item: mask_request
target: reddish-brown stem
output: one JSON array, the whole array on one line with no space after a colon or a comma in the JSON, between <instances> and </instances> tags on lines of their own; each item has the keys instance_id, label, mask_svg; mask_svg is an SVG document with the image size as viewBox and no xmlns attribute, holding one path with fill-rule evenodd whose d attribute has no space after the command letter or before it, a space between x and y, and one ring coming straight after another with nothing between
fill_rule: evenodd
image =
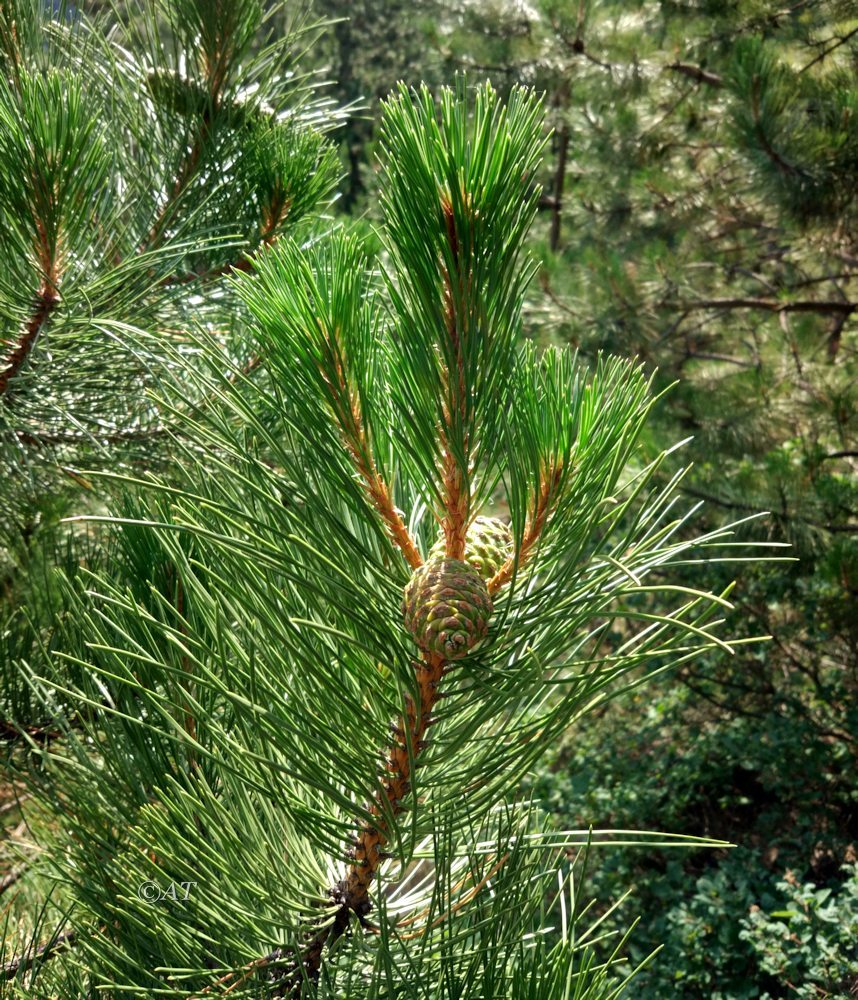
<instances>
[{"instance_id":1,"label":"reddish-brown stem","mask_svg":"<svg viewBox=\"0 0 858 1000\"><path fill-rule=\"evenodd\" d=\"M390 820L404 812L411 788L412 770L425 744L426 733L433 722L432 711L440 695L439 687L447 662L435 654L424 653L422 661L415 661L419 703L408 697L404 714L392 728L394 736L391 751L387 760L381 786L369 808L371 820L360 831L355 841L353 860L343 880L332 890L331 895L340 905L332 922L314 935L306 944L302 952L300 968L296 970L288 985L288 995L300 999L305 978L314 982L318 977L325 948L330 946L345 932L352 914L361 920L371 911L370 890L394 833L389 826Z\"/></svg>"},{"instance_id":2,"label":"reddish-brown stem","mask_svg":"<svg viewBox=\"0 0 858 1000\"><path fill-rule=\"evenodd\" d=\"M445 515L442 526L445 538L447 558L462 560L464 556L468 524L469 496L462 481L461 469L455 457L447 446L443 453L442 478L445 500Z\"/></svg>"},{"instance_id":3,"label":"reddish-brown stem","mask_svg":"<svg viewBox=\"0 0 858 1000\"><path fill-rule=\"evenodd\" d=\"M423 561L412 537L393 504L388 486L378 472L371 456L363 451L350 446L349 450L364 482L364 487L371 502L385 524L391 538L403 554L410 567L415 570Z\"/></svg>"},{"instance_id":4,"label":"reddish-brown stem","mask_svg":"<svg viewBox=\"0 0 858 1000\"><path fill-rule=\"evenodd\" d=\"M342 346L335 331L327 336L328 346L334 369L333 379L324 369L321 373L327 385L332 409L341 433L344 445L361 479L370 502L381 518L392 540L403 554L410 567L414 570L422 564L422 558L413 539L393 503L390 490L377 468L364 424L359 395L349 385L342 363Z\"/></svg>"},{"instance_id":5,"label":"reddish-brown stem","mask_svg":"<svg viewBox=\"0 0 858 1000\"><path fill-rule=\"evenodd\" d=\"M59 302L58 283L58 257L56 239L50 240L46 226L41 221L37 221L35 243L34 249L42 275L33 310L7 359L5 368L0 373L0 397L4 396L12 381L25 365L47 321Z\"/></svg>"},{"instance_id":6,"label":"reddish-brown stem","mask_svg":"<svg viewBox=\"0 0 858 1000\"><path fill-rule=\"evenodd\" d=\"M558 461L541 475L540 490L534 508L526 523L523 539L518 554L517 563L519 570L529 558L544 529L551 511L556 501L557 492L562 472L562 461ZM494 594L511 579L516 566L516 559L511 556L488 582L487 587L490 595Z\"/></svg>"},{"instance_id":7,"label":"reddish-brown stem","mask_svg":"<svg viewBox=\"0 0 858 1000\"><path fill-rule=\"evenodd\" d=\"M346 931L353 914L362 921L371 910L370 889L382 862L388 856L384 850L394 836L389 822L405 810L410 791L413 769L420 754L426 745L425 737L433 722L432 711L441 695L439 686L446 668L446 661L434 654L424 653L421 661L415 661L418 703L408 696L404 713L391 728L393 739L380 787L368 809L370 821L363 826L354 842L351 862L344 878L330 890L329 897L338 904L332 920L307 938L298 958L289 959L287 948L280 948L248 964L239 972L228 974L202 991L201 996L229 983L226 994L238 988L259 971L289 962L293 972L272 996L289 997L298 1000L302 995L304 982L318 980L325 949L333 945ZM504 857L494 870L506 861Z\"/></svg>"},{"instance_id":8,"label":"reddish-brown stem","mask_svg":"<svg viewBox=\"0 0 858 1000\"><path fill-rule=\"evenodd\" d=\"M12 381L25 365L47 320L59 301L59 297L52 285L47 282L43 282L37 294L35 308L26 323L19 338L7 359L5 368L0 374L0 397L6 393Z\"/></svg>"},{"instance_id":9,"label":"reddish-brown stem","mask_svg":"<svg viewBox=\"0 0 858 1000\"><path fill-rule=\"evenodd\" d=\"M344 884L343 900L352 911L360 913L365 906L370 885L382 860L381 854L391 835L387 827L387 816L401 813L411 787L411 766L422 748L427 729L431 723L431 713L438 699L438 688L445 669L445 661L439 655L426 653L421 661L415 661L419 698L417 705L409 697L405 713L394 728L395 739L387 762L383 787L370 811L374 821L361 832L355 848L355 859Z\"/></svg>"},{"instance_id":10,"label":"reddish-brown stem","mask_svg":"<svg viewBox=\"0 0 858 1000\"><path fill-rule=\"evenodd\" d=\"M277 995L301 998L304 981L317 981L325 951L345 933L353 915L362 921L371 910L370 891L394 834L390 823L405 810L411 790L413 766L426 744L426 734L433 721L431 713L440 695L439 688L447 662L436 654L425 653L415 664L417 700L408 696L404 713L391 728L394 736L379 788L367 810L369 817L357 834L346 875L328 894L337 905L332 919L308 937L292 965L292 971ZM327 334L330 368L321 368L331 406L345 446L363 482L367 495L412 568L423 564L419 552L395 508L388 488L376 466L364 424L358 395L350 386L342 363L343 351L336 330ZM460 464L449 441L456 417L464 425L466 398L464 360L454 301L453 278L445 268L445 298L447 333L456 370L446 369L443 376L446 392L442 424L438 430L442 453L440 472L444 491L444 529L448 557L463 558L470 500ZM265 958L252 962L239 974L219 980L218 987L231 981L228 992L248 980L256 971L283 963L284 949L278 949ZM447 200L442 203L453 261L458 270L459 244L451 206Z\"/></svg>"},{"instance_id":11,"label":"reddish-brown stem","mask_svg":"<svg viewBox=\"0 0 858 1000\"><path fill-rule=\"evenodd\" d=\"M446 319L446 330L450 345L449 357L453 357L456 371L444 370L442 378L447 398L443 406L443 426L439 428L439 441L442 447L441 475L444 501L444 512L442 527L444 533L447 558L460 560L464 558L470 503L469 489L465 483L461 464L449 443L455 416L464 428L467 396L465 381L464 359L453 288L453 279L449 270L444 267L444 296ZM458 273L460 262L460 246L451 201L445 197L442 201L447 240L455 267ZM467 461L468 444L467 435L464 441L465 461Z\"/></svg>"}]
</instances>

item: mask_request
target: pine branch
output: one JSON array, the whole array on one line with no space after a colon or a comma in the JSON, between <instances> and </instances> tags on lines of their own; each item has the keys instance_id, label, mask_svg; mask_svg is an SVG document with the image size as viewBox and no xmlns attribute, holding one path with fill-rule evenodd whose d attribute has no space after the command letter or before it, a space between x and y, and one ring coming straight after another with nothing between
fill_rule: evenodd
<instances>
[{"instance_id":1,"label":"pine branch","mask_svg":"<svg viewBox=\"0 0 858 1000\"><path fill-rule=\"evenodd\" d=\"M50 283L43 283L37 295L35 309L28 320L18 341L8 358L4 370L0 372L0 396L5 395L12 381L25 365L49 317L59 301L59 297Z\"/></svg>"},{"instance_id":2,"label":"pine branch","mask_svg":"<svg viewBox=\"0 0 858 1000\"><path fill-rule=\"evenodd\" d=\"M14 740L26 738L38 743L47 743L62 736L62 731L45 727L16 725L4 719L0 719L0 733L3 739ZM8 587L11 582L8 578L4 583Z\"/></svg>"},{"instance_id":3,"label":"pine branch","mask_svg":"<svg viewBox=\"0 0 858 1000\"><path fill-rule=\"evenodd\" d=\"M211 53L206 51L204 61L205 78L204 85L206 97L190 149L183 161L170 193L150 229L145 241L140 248L140 253L157 246L164 229L177 207L179 201L196 175L212 125L212 120L217 111L228 62L227 57L228 39L227 43L218 45L213 59ZM222 44L225 40L220 36L219 40Z\"/></svg>"},{"instance_id":4,"label":"pine branch","mask_svg":"<svg viewBox=\"0 0 858 1000\"><path fill-rule=\"evenodd\" d=\"M196 282L206 282L237 273L250 273L253 269L253 258L246 254L237 260L229 262L201 271L169 275L160 281L162 285L190 284ZM277 241L280 227L288 215L291 205L291 199L284 197L282 192L275 192L265 213L257 245L254 252L273 246Z\"/></svg>"},{"instance_id":5,"label":"pine branch","mask_svg":"<svg viewBox=\"0 0 858 1000\"><path fill-rule=\"evenodd\" d=\"M330 948L346 930L352 913L363 923L371 908L370 889L381 864L389 855L384 849L394 835L389 823L405 811L405 803L411 788L412 770L421 751L428 745L425 737L429 728L435 721L431 713L439 698L444 697L439 685L447 668L447 662L437 655L424 653L422 661L414 661L419 697L419 707L408 697L405 714L392 729L394 738L390 755L387 759L385 781L368 811L375 821L361 830L354 844L353 861L344 879L329 891L331 898L341 902L332 924L321 929L304 947L300 963L288 983L288 992L278 995L301 998L304 981L317 981L325 948Z\"/></svg>"},{"instance_id":6,"label":"pine branch","mask_svg":"<svg viewBox=\"0 0 858 1000\"><path fill-rule=\"evenodd\" d=\"M196 173L202 153L204 140L210 126L210 111L207 107L189 152L185 158L169 194L151 227L144 241L138 249L138 253L145 253L158 245L162 238L164 229L176 211L179 200L188 187Z\"/></svg>"},{"instance_id":7,"label":"pine branch","mask_svg":"<svg viewBox=\"0 0 858 1000\"><path fill-rule=\"evenodd\" d=\"M399 547L411 568L415 569L421 565L423 561L418 549L402 519L393 504L390 490L377 469L374 460L367 450L365 436L361 435L355 443L349 445L349 449L356 467L362 477L367 495L386 526L392 540Z\"/></svg>"},{"instance_id":8,"label":"pine branch","mask_svg":"<svg viewBox=\"0 0 858 1000\"><path fill-rule=\"evenodd\" d=\"M816 56L801 68L797 73L802 74L820 62L825 60L828 56L847 43L858 34L858 26L843 36L834 39L832 44L825 48Z\"/></svg>"},{"instance_id":9,"label":"pine branch","mask_svg":"<svg viewBox=\"0 0 858 1000\"><path fill-rule=\"evenodd\" d=\"M102 434L89 434L82 431L42 431L38 433L16 430L12 432L17 440L22 444L32 448L49 447L53 445L78 445L95 440L107 444L121 444L135 442L147 442L163 436L171 432L166 426L157 425L150 428L120 430Z\"/></svg>"},{"instance_id":10,"label":"pine branch","mask_svg":"<svg viewBox=\"0 0 858 1000\"><path fill-rule=\"evenodd\" d=\"M448 558L460 560L464 557L470 497L463 478L461 465L451 445L456 420L464 428L466 413L466 389L462 338L459 331L452 277L446 265L443 269L444 297L447 334L456 368L453 378L446 367L442 377L446 397L443 407L444 424L439 430L439 440L443 454L441 475L444 492L443 501L445 514L442 524ZM457 273L460 262L459 241L453 208L449 198L441 199L448 245ZM466 465L468 460L468 441L466 429L463 444L464 458Z\"/></svg>"},{"instance_id":11,"label":"pine branch","mask_svg":"<svg viewBox=\"0 0 858 1000\"><path fill-rule=\"evenodd\" d=\"M36 227L36 254L43 277L37 294L34 308L15 347L7 359L6 367L0 374L0 397L5 395L12 381L25 365L49 318L59 302L57 286L59 276L58 272L56 242L49 238L46 226L40 220Z\"/></svg>"},{"instance_id":12,"label":"pine branch","mask_svg":"<svg viewBox=\"0 0 858 1000\"><path fill-rule=\"evenodd\" d=\"M404 812L411 787L411 779L420 754L428 745L427 732L436 721L431 712L444 694L438 687L448 668L447 662L437 654L423 653L422 661L414 661L419 703L407 696L405 713L391 728L393 740L386 762L383 783L367 811L374 821L360 829L350 853L352 861L343 879L329 889L328 898L339 904L333 917L308 938L302 946L300 956L288 958L290 969L285 980L270 995L274 997L289 997L300 1000L305 982L318 982L324 955L347 930L353 915L363 924L372 908L370 890L382 862L391 856L384 849L395 836L391 823ZM229 985L227 992L236 989L257 972L283 964L288 955L287 949L279 948L243 967L240 976L234 972L201 992L209 993L217 986Z\"/></svg>"},{"instance_id":13,"label":"pine branch","mask_svg":"<svg viewBox=\"0 0 858 1000\"><path fill-rule=\"evenodd\" d=\"M825 523L797 514L791 513L784 509L777 514L786 522L794 521L832 533L853 534L858 533L858 524L841 524ZM690 486L685 486L683 491L691 496L714 504L725 509L738 511L753 512L759 509L753 505L723 498Z\"/></svg>"},{"instance_id":14,"label":"pine branch","mask_svg":"<svg viewBox=\"0 0 858 1000\"><path fill-rule=\"evenodd\" d=\"M378 470L364 423L357 391L348 385L341 360L343 353L343 344L338 344L336 348L336 385L329 382L334 399L338 400L340 405L333 408L346 449L363 482L364 488L371 503L385 525L393 542L399 547L411 568L415 569L421 565L423 560L415 543L392 501L391 491Z\"/></svg>"},{"instance_id":15,"label":"pine branch","mask_svg":"<svg viewBox=\"0 0 858 1000\"><path fill-rule=\"evenodd\" d=\"M365 425L357 390L348 384L343 363L345 349L340 339L326 331L326 341L335 374L333 380L322 368L321 373L329 388L333 412L339 427L345 447L363 482L364 488L371 504L383 521L393 542L399 547L411 568L415 569L421 565L423 560L415 543L393 503L390 489L378 470Z\"/></svg>"},{"instance_id":16,"label":"pine branch","mask_svg":"<svg viewBox=\"0 0 858 1000\"><path fill-rule=\"evenodd\" d=\"M706 70L699 66L693 64L677 61L667 65L665 68L685 76L698 82L705 83L714 87L719 88L724 86L723 78L719 75Z\"/></svg>"},{"instance_id":17,"label":"pine branch","mask_svg":"<svg viewBox=\"0 0 858 1000\"><path fill-rule=\"evenodd\" d=\"M858 303L833 300L802 300L787 302L771 299L748 297L725 297L690 301L672 304L671 308L684 310L715 309L758 309L776 313L803 313L844 314L848 316L858 308Z\"/></svg>"},{"instance_id":18,"label":"pine branch","mask_svg":"<svg viewBox=\"0 0 858 1000\"><path fill-rule=\"evenodd\" d=\"M752 81L750 96L750 105L755 134L764 153L780 172L791 177L805 176L805 172L786 160L773 145L767 133L762 119L760 106L762 81L759 75L755 75Z\"/></svg>"}]
</instances>

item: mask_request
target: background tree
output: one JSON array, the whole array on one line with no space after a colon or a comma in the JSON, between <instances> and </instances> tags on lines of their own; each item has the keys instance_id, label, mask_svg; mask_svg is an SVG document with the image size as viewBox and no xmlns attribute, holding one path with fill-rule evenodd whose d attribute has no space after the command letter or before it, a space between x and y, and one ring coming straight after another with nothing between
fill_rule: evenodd
<instances>
[{"instance_id":1,"label":"background tree","mask_svg":"<svg viewBox=\"0 0 858 1000\"><path fill-rule=\"evenodd\" d=\"M690 515L676 510L677 479L655 485L664 457L642 464L638 442L654 402L642 371L625 361L602 361L587 374L566 350L519 347L522 298L533 269L523 248L539 197L540 107L530 92L514 89L505 108L490 87L479 87L470 108L463 82L455 92L401 91L386 104L382 128L385 271L358 240L340 232L304 248L284 239L256 260L256 275L231 284L255 319L249 330L259 364L249 373L200 341L200 363L162 383L167 399L185 396L188 378L205 406L171 408L188 445L178 478L101 476L127 494L115 527L109 572L87 573L77 591L78 647L68 638L69 682L27 673L64 736L22 772L43 815L44 865L54 872L73 938L7 964L6 976L23 995L84 996L95 989L177 996L279 996L606 997L618 995L613 955L599 963L580 934L575 901L554 946L531 936L545 926L560 857L587 843L587 831L555 833L533 807L515 796L522 775L581 717L640 680L640 669L661 670L733 643L718 637L728 596L685 585L686 567L715 557L733 529L680 538ZM191 885L182 899L150 897L150 886ZM510 525L490 515L498 495L510 510ZM607 631L623 633L623 644L604 646Z\"/></svg>"},{"instance_id":2,"label":"background tree","mask_svg":"<svg viewBox=\"0 0 858 1000\"><path fill-rule=\"evenodd\" d=\"M441 10L436 0L423 0L418 4L397 0L358 0L345 4L338 0L314 0L312 7L314 14L327 20L326 30L313 49L312 58L331 75L331 94L344 109L344 121L338 134L345 173L341 187L340 206L345 213L356 215L373 207L366 200L376 194L370 175L374 162L373 147L380 115L380 103L397 80L415 86L423 82L438 85L443 82L442 65L427 46L427 37L434 32Z\"/></svg>"}]
</instances>

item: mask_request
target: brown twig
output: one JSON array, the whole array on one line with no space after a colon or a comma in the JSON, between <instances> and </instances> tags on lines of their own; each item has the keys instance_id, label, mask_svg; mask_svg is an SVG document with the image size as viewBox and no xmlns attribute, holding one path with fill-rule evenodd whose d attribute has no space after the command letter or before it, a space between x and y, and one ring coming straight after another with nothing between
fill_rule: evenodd
<instances>
[{"instance_id":1,"label":"brown twig","mask_svg":"<svg viewBox=\"0 0 858 1000\"><path fill-rule=\"evenodd\" d=\"M712 72L706 70L699 66L693 64L677 61L665 66L665 69L676 72L698 82L704 83L717 88L723 87L723 80L721 76Z\"/></svg>"},{"instance_id":2,"label":"brown twig","mask_svg":"<svg viewBox=\"0 0 858 1000\"><path fill-rule=\"evenodd\" d=\"M412 569L419 567L423 561L418 549L406 526L393 504L389 488L375 466L372 456L366 453L355 450L352 454L356 465L364 481L364 487L372 504L382 518L393 541L401 551Z\"/></svg>"},{"instance_id":3,"label":"brown twig","mask_svg":"<svg viewBox=\"0 0 858 1000\"><path fill-rule=\"evenodd\" d=\"M448 558L460 560L464 558L470 503L470 494L464 479L461 463L450 442L456 418L464 428L465 422L467 393L466 389L463 347L454 297L453 277L445 266L443 270L446 331L456 369L452 374L446 365L442 376L446 398L442 407L443 425L437 429L442 451L441 472L444 500L444 514L442 525ZM447 240L457 274L460 270L460 245L451 200L444 196L442 204ZM464 458L468 460L469 445L466 429L463 444Z\"/></svg>"},{"instance_id":4,"label":"brown twig","mask_svg":"<svg viewBox=\"0 0 858 1000\"><path fill-rule=\"evenodd\" d=\"M207 108L190 150L181 167L168 196L139 249L141 253L149 250L158 244L166 225L175 211L179 200L187 188L196 173L202 154L204 142L210 126L210 113Z\"/></svg>"},{"instance_id":5,"label":"brown twig","mask_svg":"<svg viewBox=\"0 0 858 1000\"><path fill-rule=\"evenodd\" d=\"M0 977L8 981L15 978L19 973L28 971L39 961L45 961L61 953L74 945L76 940L76 935L74 931L69 931L60 935L53 940L31 952L18 957L0 969Z\"/></svg>"},{"instance_id":6,"label":"brown twig","mask_svg":"<svg viewBox=\"0 0 858 1000\"><path fill-rule=\"evenodd\" d=\"M536 544L541 536L557 498L557 492L563 469L562 461L558 461L542 474L539 493L534 509L528 519L520 548L517 554L517 565L519 569L526 563L533 551ZM490 595L496 594L499 589L510 581L516 566L516 556L507 559L505 563L488 582L487 587Z\"/></svg>"},{"instance_id":7,"label":"brown twig","mask_svg":"<svg viewBox=\"0 0 858 1000\"><path fill-rule=\"evenodd\" d=\"M425 748L427 731L434 721L431 713L440 695L439 685L447 667L445 661L435 654L424 653L422 661L414 661L419 697L417 705L409 696L404 714L392 728L394 737L390 754L386 762L382 786L368 810L373 820L362 828L354 844L353 859L346 876L332 892L332 896L341 903L333 921L312 937L303 950L300 969L296 969L289 983L289 996L300 998L304 979L315 981L318 977L324 949L330 946L345 932L352 914L362 921L371 910L370 889L381 863L388 855L384 850L394 834L389 825L391 820L402 813L411 788L412 769L420 752Z\"/></svg>"},{"instance_id":8,"label":"brown twig","mask_svg":"<svg viewBox=\"0 0 858 1000\"><path fill-rule=\"evenodd\" d=\"M29 869L25 866L11 871L5 875L0 880L0 895L4 894L5 892L18 882Z\"/></svg>"},{"instance_id":9,"label":"brown twig","mask_svg":"<svg viewBox=\"0 0 858 1000\"><path fill-rule=\"evenodd\" d=\"M35 309L28 320L11 354L8 356L5 369L0 374L0 397L6 393L11 382L24 366L49 316L59 300L55 292L47 284L43 284L38 292Z\"/></svg>"},{"instance_id":10,"label":"brown twig","mask_svg":"<svg viewBox=\"0 0 858 1000\"><path fill-rule=\"evenodd\" d=\"M805 174L805 172L786 160L772 144L765 130L760 113L760 101L761 81L758 76L753 79L751 95L751 109L754 121L756 135L764 152L781 173L793 177Z\"/></svg>"},{"instance_id":11,"label":"brown twig","mask_svg":"<svg viewBox=\"0 0 858 1000\"><path fill-rule=\"evenodd\" d=\"M848 34L828 41L833 41L833 44L824 49L798 71L799 75L802 74L812 67L825 59L832 53L845 44L858 34L858 26L847 33Z\"/></svg>"},{"instance_id":12,"label":"brown twig","mask_svg":"<svg viewBox=\"0 0 858 1000\"><path fill-rule=\"evenodd\" d=\"M21 739L28 738L38 743L60 738L63 735L61 731L43 726L27 725L17 725L6 719L0 719L0 738L7 739Z\"/></svg>"},{"instance_id":13,"label":"brown twig","mask_svg":"<svg viewBox=\"0 0 858 1000\"><path fill-rule=\"evenodd\" d=\"M671 307L689 311L703 309L756 309L778 313L802 313L813 312L829 314L844 314L849 315L858 308L858 303L834 300L802 300L787 302L771 299L748 297L724 298L707 299L671 304Z\"/></svg>"},{"instance_id":14,"label":"brown twig","mask_svg":"<svg viewBox=\"0 0 858 1000\"><path fill-rule=\"evenodd\" d=\"M339 424L346 448L363 482L363 486L372 505L383 521L393 542L401 551L412 569L419 567L423 561L415 543L394 505L389 487L377 468L363 420L358 394L348 387L342 365L337 363L337 386L327 379L331 389L335 415Z\"/></svg>"},{"instance_id":15,"label":"brown twig","mask_svg":"<svg viewBox=\"0 0 858 1000\"><path fill-rule=\"evenodd\" d=\"M400 550L411 568L415 569L421 565L423 560L415 543L393 503L390 489L377 467L363 416L359 392L350 383L343 364L345 353L338 331L325 331L325 338L331 372L320 364L320 373L326 384L331 408L340 431L344 446L361 478L368 499L382 520L392 541Z\"/></svg>"},{"instance_id":16,"label":"brown twig","mask_svg":"<svg viewBox=\"0 0 858 1000\"><path fill-rule=\"evenodd\" d=\"M5 368L0 373L0 397L5 395L12 381L25 365L47 321L59 302L58 283L58 256L56 240L50 240L45 223L36 221L35 252L42 275L33 310L23 329L19 338L7 360Z\"/></svg>"},{"instance_id":17,"label":"brown twig","mask_svg":"<svg viewBox=\"0 0 858 1000\"><path fill-rule=\"evenodd\" d=\"M209 94L188 153L183 162L169 194L140 248L140 253L157 245L182 196L197 173L212 125L213 114L218 110L232 52L232 38L220 36L211 51L204 54L205 85Z\"/></svg>"},{"instance_id":18,"label":"brown twig","mask_svg":"<svg viewBox=\"0 0 858 1000\"><path fill-rule=\"evenodd\" d=\"M446 660L435 654L424 653L422 659L414 662L418 691L418 702L407 696L405 712L391 728L393 737L379 789L368 809L370 821L359 830L350 853L351 861L343 879L329 891L329 896L337 905L333 917L309 935L297 956L290 956L287 949L279 948L245 966L238 972L230 973L202 991L200 995L212 993L214 989L230 984L225 993L232 992L258 972L288 962L291 970L272 996L301 998L304 983L318 980L324 953L346 932L353 916L363 922L372 908L370 890L381 864L389 855L385 849L395 835L390 822L404 812L411 788L413 770L420 753L427 747L426 734L435 720L431 713L442 693L438 688L447 668Z\"/></svg>"}]
</instances>

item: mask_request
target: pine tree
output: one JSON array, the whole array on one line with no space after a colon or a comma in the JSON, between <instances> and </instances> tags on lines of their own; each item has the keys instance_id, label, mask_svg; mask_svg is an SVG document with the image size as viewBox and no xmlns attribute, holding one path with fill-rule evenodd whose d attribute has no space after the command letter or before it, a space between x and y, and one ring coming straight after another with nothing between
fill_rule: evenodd
<instances>
[{"instance_id":1,"label":"pine tree","mask_svg":"<svg viewBox=\"0 0 858 1000\"><path fill-rule=\"evenodd\" d=\"M311 27L297 20L286 33L271 34L270 21L285 9L253 0L224 4L204 0L128 5L126 13L85 16L77 5L36 0L0 1L0 427L0 675L3 679L0 717L39 725L25 685L17 680L17 664L39 655L39 644L62 600L49 581L52 561L71 567L81 557L58 520L83 503L99 503L75 469L103 466L141 470L167 464L171 450L169 418L146 397L169 345L185 344L183 366L194 364L189 329L205 327L229 355L255 363L234 330L237 304L226 276L251 267L251 254L301 225L328 198L339 169L326 133L338 117L299 68L298 56L314 35Z\"/></svg>"},{"instance_id":2,"label":"pine tree","mask_svg":"<svg viewBox=\"0 0 858 1000\"><path fill-rule=\"evenodd\" d=\"M737 643L718 637L728 594L687 586L687 567L731 557L731 527L694 537L677 497L681 476L657 483L665 456L642 463L639 442L655 402L648 379L630 362L602 359L587 372L568 350L520 346L522 303L533 268L524 246L538 204L543 111L531 91L513 89L505 106L488 85L470 97L462 80L454 91L401 90L386 103L382 127L383 254L376 260L362 241L342 231L304 245L282 238L229 286L253 318L246 330L259 364L248 372L199 337L195 367L167 366L158 391L185 444L177 476L102 474L114 494L109 569L71 582L77 628L62 650L70 675L63 687L33 669L27 673L63 737L33 753L24 777L36 799L45 873L57 879L57 908L33 934L31 950L5 964L11 996L232 996L608 998L623 992L613 970L620 941L598 960L576 896L551 935L552 907L572 886L565 861L593 842L684 843L646 833L555 831L536 805L516 796L520 778L585 714L655 672Z\"/></svg>"},{"instance_id":3,"label":"pine tree","mask_svg":"<svg viewBox=\"0 0 858 1000\"><path fill-rule=\"evenodd\" d=\"M449 79L431 57L427 39L441 12L441 5L435 0L423 0L418 4L400 0L312 0L312 13L327 22L328 28L311 53L318 65L326 67L332 79L331 93L344 109L344 120L337 134L345 168L340 205L344 211L354 215L367 211L373 214L375 186L371 172L373 164L372 148L377 136L380 103L396 80L412 84L438 82Z\"/></svg>"}]
</instances>

